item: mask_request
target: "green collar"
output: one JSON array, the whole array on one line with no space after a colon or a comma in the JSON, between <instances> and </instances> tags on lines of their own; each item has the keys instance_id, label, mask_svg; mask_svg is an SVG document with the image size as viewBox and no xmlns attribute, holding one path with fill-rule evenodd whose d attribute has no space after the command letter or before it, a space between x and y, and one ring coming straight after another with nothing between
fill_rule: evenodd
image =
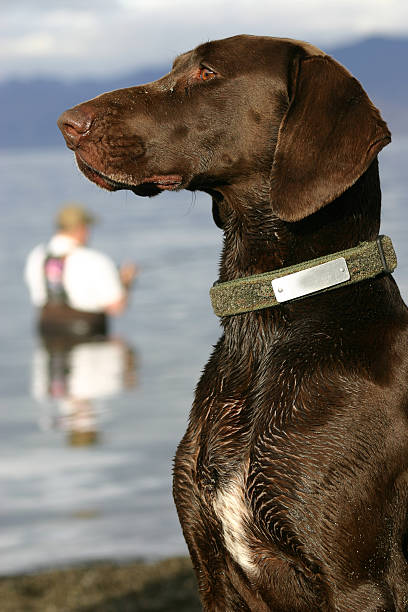
<instances>
[{"instance_id":1,"label":"green collar","mask_svg":"<svg viewBox=\"0 0 408 612\"><path fill-rule=\"evenodd\" d=\"M211 301L215 314L219 316L227 316L275 306L282 302L289 301L313 294L356 283L376 276L383 273L390 273L396 268L397 260L390 237L382 235L374 241L364 242L353 248L331 254L288 267L268 272L221 283L215 283L210 290Z\"/></svg>"}]
</instances>

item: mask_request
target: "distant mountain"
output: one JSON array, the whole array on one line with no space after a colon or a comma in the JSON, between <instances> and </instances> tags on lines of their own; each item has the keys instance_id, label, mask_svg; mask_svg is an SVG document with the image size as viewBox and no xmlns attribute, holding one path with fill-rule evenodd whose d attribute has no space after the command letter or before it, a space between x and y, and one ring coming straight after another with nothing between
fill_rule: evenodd
<instances>
[{"instance_id":1,"label":"distant mountain","mask_svg":"<svg viewBox=\"0 0 408 612\"><path fill-rule=\"evenodd\" d=\"M56 120L63 110L106 91L148 82L157 78L169 70L169 66L163 66L130 73L120 77L95 80L85 80L69 83L51 79L11 80L0 83L0 148L34 147L62 145L62 138L56 126ZM361 82L374 103L378 106L394 133L408 133L408 80L406 76L408 57L408 38L377 38L367 39L351 45L326 51L349 69Z\"/></svg>"}]
</instances>

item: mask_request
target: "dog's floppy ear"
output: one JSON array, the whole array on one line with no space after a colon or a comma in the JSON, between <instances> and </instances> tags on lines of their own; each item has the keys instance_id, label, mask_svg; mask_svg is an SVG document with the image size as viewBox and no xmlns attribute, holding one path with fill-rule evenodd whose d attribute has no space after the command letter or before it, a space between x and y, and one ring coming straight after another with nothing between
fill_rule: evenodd
<instances>
[{"instance_id":1,"label":"dog's floppy ear","mask_svg":"<svg viewBox=\"0 0 408 612\"><path fill-rule=\"evenodd\" d=\"M270 198L273 212L284 221L297 221L315 212L339 196L363 174L380 150L391 141L391 136L387 126L359 83L345 68L328 56L308 56L294 60L290 104L281 124L271 174L271 185Z\"/></svg>"}]
</instances>

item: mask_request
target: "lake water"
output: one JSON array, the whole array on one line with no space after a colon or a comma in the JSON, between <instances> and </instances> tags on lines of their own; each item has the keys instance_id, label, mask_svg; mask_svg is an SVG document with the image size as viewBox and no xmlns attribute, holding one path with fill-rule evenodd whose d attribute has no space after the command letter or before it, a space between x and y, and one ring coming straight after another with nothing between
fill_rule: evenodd
<instances>
[{"instance_id":1,"label":"lake water","mask_svg":"<svg viewBox=\"0 0 408 612\"><path fill-rule=\"evenodd\" d=\"M87 181L76 169L72 156L61 144L61 149L0 153L1 211L0 277L2 281L0 308L2 346L0 361L0 575L95 559L158 558L187 552L171 498L172 457L185 428L196 382L221 329L210 307L208 291L217 274L222 234L212 221L210 197L182 192L145 200L130 193L105 193ZM40 345L34 332L33 314L22 279L25 256L34 245L49 238L57 208L67 200L81 201L101 218L93 234L92 245L111 255L115 261L135 260L142 269L128 311L113 323L112 340L102 344L76 346L69 355L70 372L62 382L50 369L50 357ZM408 299L407 178L408 140L397 140L380 155L383 197L382 233L392 236L399 260L396 276L404 297ZM64 401L61 384L82 399L75 403Z\"/></svg>"}]
</instances>

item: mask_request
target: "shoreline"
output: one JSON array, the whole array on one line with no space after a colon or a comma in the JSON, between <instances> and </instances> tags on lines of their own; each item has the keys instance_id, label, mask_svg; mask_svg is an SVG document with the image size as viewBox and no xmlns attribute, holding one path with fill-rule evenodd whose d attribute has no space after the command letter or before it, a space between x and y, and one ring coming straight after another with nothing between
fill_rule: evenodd
<instances>
[{"instance_id":1,"label":"shoreline","mask_svg":"<svg viewBox=\"0 0 408 612\"><path fill-rule=\"evenodd\" d=\"M48 569L17 575L0 576L0 598L2 612L128 612L135 610L139 612L199 612L201 608L198 595L197 586L190 559L186 557L174 557L155 562L133 561L118 562L98 561L54 569Z\"/></svg>"}]
</instances>

